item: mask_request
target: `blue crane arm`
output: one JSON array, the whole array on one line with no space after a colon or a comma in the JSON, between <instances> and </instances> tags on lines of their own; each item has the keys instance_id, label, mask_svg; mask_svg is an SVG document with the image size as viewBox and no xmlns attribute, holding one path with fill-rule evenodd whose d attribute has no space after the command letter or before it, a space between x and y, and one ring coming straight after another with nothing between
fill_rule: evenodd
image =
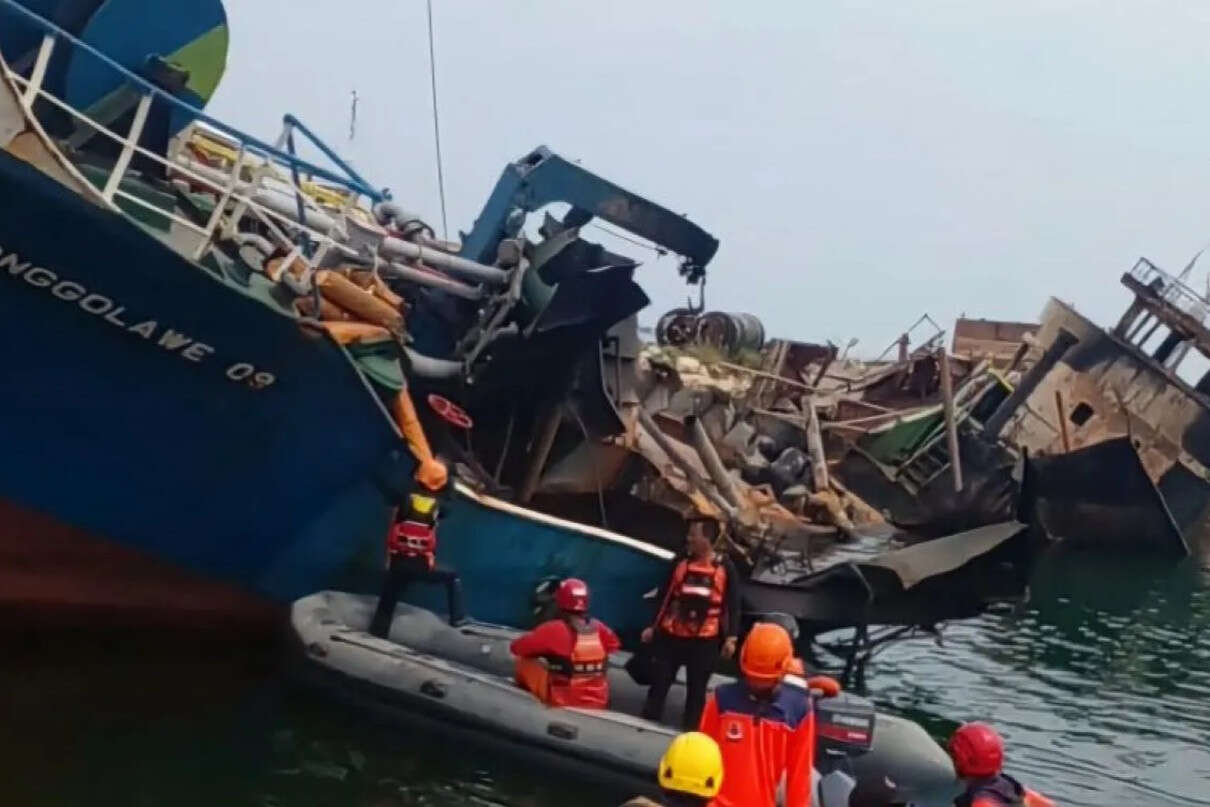
<instances>
[{"instance_id":1,"label":"blue crane arm","mask_svg":"<svg viewBox=\"0 0 1210 807\"><path fill-rule=\"evenodd\" d=\"M519 224L515 211L532 212L552 203L563 202L601 219L629 233L645 239L682 257L681 273L691 282L700 281L706 266L718 249L718 240L688 219L608 181L540 146L524 157L506 167L469 233L463 235L461 256L483 263L492 264L501 240L514 235Z\"/></svg>"}]
</instances>

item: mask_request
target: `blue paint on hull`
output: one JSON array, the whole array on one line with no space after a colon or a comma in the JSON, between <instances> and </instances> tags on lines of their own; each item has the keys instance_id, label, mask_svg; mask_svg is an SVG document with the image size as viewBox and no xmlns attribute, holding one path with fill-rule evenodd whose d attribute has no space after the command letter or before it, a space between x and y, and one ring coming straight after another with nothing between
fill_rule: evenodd
<instances>
[{"instance_id":1,"label":"blue paint on hull","mask_svg":"<svg viewBox=\"0 0 1210 807\"><path fill-rule=\"evenodd\" d=\"M516 507L458 492L445 509L439 530L438 562L459 571L463 578L468 613L482 620L524 628L534 624L532 605L535 588L542 579L574 576L586 580L592 592L592 613L632 640L651 621L656 604L643 596L661 584L668 574L670 553L651 547L640 547L627 540L608 537L599 531L531 513L523 517ZM444 614L446 608L443 589L437 586L409 593L409 599Z\"/></svg>"},{"instance_id":2,"label":"blue paint on hull","mask_svg":"<svg viewBox=\"0 0 1210 807\"><path fill-rule=\"evenodd\" d=\"M411 465L391 424L342 349L172 251L127 218L93 204L17 159L0 152L0 343L7 346L0 367L0 496L211 579L227 582L283 603L327 587L376 592L382 575L383 541L391 511L377 481L406 479ZM533 589L544 577L580 576L594 588L594 612L622 632L633 635L649 621L652 605L641 598L666 575L667 554L513 507L458 493L441 525L440 561L461 571L469 611L481 620L523 627L530 624ZM166 327L212 347L196 362L157 344ZM229 380L225 370L240 362L274 374L276 381L262 390ZM114 303L108 319L81 308L80 288ZM445 608L438 593L418 588L409 593L422 603ZM150 319L157 323L151 340L129 329Z\"/></svg>"},{"instance_id":3,"label":"blue paint on hull","mask_svg":"<svg viewBox=\"0 0 1210 807\"><path fill-rule=\"evenodd\" d=\"M203 574L285 602L328 584L368 546L380 545L390 511L374 483L375 470L398 456L399 438L342 349L325 339L304 333L294 321L184 259L121 215L95 205L21 161L0 152L0 262L13 253L21 258L0 266L0 343L7 345L0 367L0 427L0 494L30 508ZM157 344L167 327L207 346L197 362ZM262 390L227 379L227 370L240 362L274 374L276 382ZM81 288L99 296L90 303L96 311L112 300L108 317L87 312L75 297ZM129 328L151 319L157 324L150 340Z\"/></svg>"}]
</instances>

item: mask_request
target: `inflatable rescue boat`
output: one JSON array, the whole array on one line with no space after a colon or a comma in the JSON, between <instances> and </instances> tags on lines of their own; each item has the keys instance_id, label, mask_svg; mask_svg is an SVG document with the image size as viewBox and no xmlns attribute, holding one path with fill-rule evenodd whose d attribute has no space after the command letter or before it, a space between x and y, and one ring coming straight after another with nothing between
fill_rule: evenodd
<instances>
[{"instance_id":1,"label":"inflatable rescue boat","mask_svg":"<svg viewBox=\"0 0 1210 807\"><path fill-rule=\"evenodd\" d=\"M512 682L514 661L508 647L518 630L474 622L455 628L427 610L407 605L398 606L387 641L366 633L375 603L374 597L336 592L320 592L294 602L290 622L302 656L297 672L338 699L402 727L473 736L542 765L640 792L651 792L659 759L677 729L638 718L645 692L623 668L630 654L616 652L610 660L611 709L601 710L547 707ZM839 771L855 780L888 776L909 796L921 801L953 791L954 773L947 754L918 724L899 717L877 713L869 700L846 693L817 702L817 768L824 773ZM665 715L679 721L684 698L683 679L670 691ZM710 689L729 680L724 676L713 676ZM806 686L802 679L790 676L786 685Z\"/></svg>"}]
</instances>

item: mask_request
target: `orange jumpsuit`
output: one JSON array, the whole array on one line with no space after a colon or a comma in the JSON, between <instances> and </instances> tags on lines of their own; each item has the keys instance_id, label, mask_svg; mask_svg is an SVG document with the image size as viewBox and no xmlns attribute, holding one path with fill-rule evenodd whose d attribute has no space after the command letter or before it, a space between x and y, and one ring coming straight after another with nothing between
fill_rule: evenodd
<instances>
[{"instance_id":1,"label":"orange jumpsuit","mask_svg":"<svg viewBox=\"0 0 1210 807\"><path fill-rule=\"evenodd\" d=\"M785 807L810 807L810 789L815 741L814 714L810 698L801 691L783 686L764 696L754 693L743 680L717 688L708 701L699 729L715 739L721 749L725 773L721 791L714 803L718 807L775 807L778 787L784 777L786 781Z\"/></svg>"}]
</instances>

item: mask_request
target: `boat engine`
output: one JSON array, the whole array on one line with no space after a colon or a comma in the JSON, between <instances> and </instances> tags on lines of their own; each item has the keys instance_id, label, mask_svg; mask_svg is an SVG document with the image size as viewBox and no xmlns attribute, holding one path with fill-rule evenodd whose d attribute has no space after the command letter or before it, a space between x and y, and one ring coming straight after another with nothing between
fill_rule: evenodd
<instances>
[{"instance_id":1,"label":"boat engine","mask_svg":"<svg viewBox=\"0 0 1210 807\"><path fill-rule=\"evenodd\" d=\"M839 696L841 697L819 699L815 703L817 736L820 740L820 746L827 754L850 757L866 753L872 748L875 720L875 709L873 703L862 698Z\"/></svg>"},{"instance_id":2,"label":"boat engine","mask_svg":"<svg viewBox=\"0 0 1210 807\"><path fill-rule=\"evenodd\" d=\"M856 778L848 760L868 752L872 749L875 721L875 710L872 702L848 694L832 698L820 698L815 701L816 731L822 756L816 759L817 780L813 784L817 803L823 807L845 807L848 803L849 795L856 785Z\"/></svg>"}]
</instances>

